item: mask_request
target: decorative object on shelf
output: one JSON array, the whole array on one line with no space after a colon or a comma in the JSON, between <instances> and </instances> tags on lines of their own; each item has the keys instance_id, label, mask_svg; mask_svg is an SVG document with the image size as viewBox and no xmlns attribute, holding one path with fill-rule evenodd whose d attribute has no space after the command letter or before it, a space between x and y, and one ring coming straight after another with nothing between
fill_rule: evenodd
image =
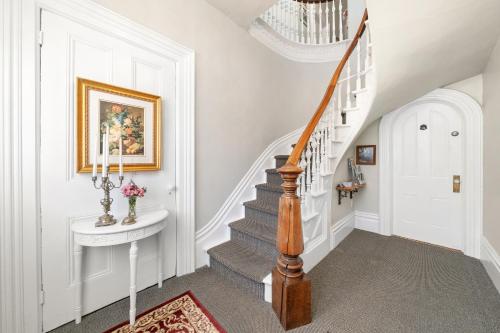
<instances>
[{"instance_id":1,"label":"decorative object on shelf","mask_svg":"<svg viewBox=\"0 0 500 333\"><path fill-rule=\"evenodd\" d=\"M128 212L128 216L123 219L122 224L136 224L136 203L138 197L143 197L146 192L146 187L139 188L132 180L130 183L122 187L121 191L124 197L128 198L129 208Z\"/></svg>"},{"instance_id":2,"label":"decorative object on shelf","mask_svg":"<svg viewBox=\"0 0 500 333\"><path fill-rule=\"evenodd\" d=\"M376 145L360 145L356 146L356 164L359 165L376 165Z\"/></svg>"},{"instance_id":3,"label":"decorative object on shelf","mask_svg":"<svg viewBox=\"0 0 500 333\"><path fill-rule=\"evenodd\" d=\"M97 170L98 148L98 140L96 140L92 172L92 180L93 184L96 189L102 189L104 192L104 197L100 202L103 207L104 214L98 218L98 220L95 224L96 227L115 225L116 220L110 212L111 206L113 200L110 196L110 191L121 186L124 178L123 174L122 141L121 137L119 140L119 184L115 185L110 179L109 172L109 137L110 133L108 124L106 125L104 134L102 136L102 140L101 151L103 152L102 156L102 167L101 184L97 186Z\"/></svg>"},{"instance_id":4,"label":"decorative object on shelf","mask_svg":"<svg viewBox=\"0 0 500 333\"><path fill-rule=\"evenodd\" d=\"M365 184L365 181L364 176L359 165L356 164L353 159L348 159L348 168L350 172L351 175L352 183L359 185L361 185Z\"/></svg>"},{"instance_id":5,"label":"decorative object on shelf","mask_svg":"<svg viewBox=\"0 0 500 333\"><path fill-rule=\"evenodd\" d=\"M150 171L161 170L161 97L90 80L77 78L77 171L83 173L92 171L93 166L90 162L90 156L95 156L95 151L90 150L94 147L98 149L98 143L92 145L91 138L99 138L98 132L103 130L107 125L110 132L109 138L110 156L110 171L118 171L119 144L122 140L124 165L125 171ZM98 156L98 163L102 161L102 150Z\"/></svg>"}]
</instances>

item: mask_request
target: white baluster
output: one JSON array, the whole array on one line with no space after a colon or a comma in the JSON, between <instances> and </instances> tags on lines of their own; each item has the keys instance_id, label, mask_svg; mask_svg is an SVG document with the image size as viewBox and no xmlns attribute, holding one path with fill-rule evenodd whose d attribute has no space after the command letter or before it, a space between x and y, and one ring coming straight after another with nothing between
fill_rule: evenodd
<instances>
[{"instance_id":1,"label":"white baluster","mask_svg":"<svg viewBox=\"0 0 500 333\"><path fill-rule=\"evenodd\" d=\"M305 43L304 22L305 24L304 17L305 11L304 4L300 2L299 3L299 19L300 37L300 41L301 43Z\"/></svg>"},{"instance_id":2,"label":"white baluster","mask_svg":"<svg viewBox=\"0 0 500 333\"><path fill-rule=\"evenodd\" d=\"M316 188L315 186L317 177L316 172L316 148L317 146L314 133L313 134L310 140L311 140L311 148L312 152L311 163L311 191L316 192Z\"/></svg>"},{"instance_id":3,"label":"white baluster","mask_svg":"<svg viewBox=\"0 0 500 333\"><path fill-rule=\"evenodd\" d=\"M351 96L351 65L350 58L348 58L347 61L347 72L346 95L346 108L350 108L352 107Z\"/></svg>"},{"instance_id":4,"label":"white baluster","mask_svg":"<svg viewBox=\"0 0 500 333\"><path fill-rule=\"evenodd\" d=\"M291 26L292 28L291 21L291 4L292 0L287 0L285 3L285 17L286 31L285 35L289 41L290 39L291 41Z\"/></svg>"},{"instance_id":5,"label":"white baluster","mask_svg":"<svg viewBox=\"0 0 500 333\"><path fill-rule=\"evenodd\" d=\"M322 44L323 42L323 7L321 2L319 3L318 3L319 21L319 29L318 44Z\"/></svg>"},{"instance_id":6,"label":"white baluster","mask_svg":"<svg viewBox=\"0 0 500 333\"><path fill-rule=\"evenodd\" d=\"M301 155L301 159L299 165L300 167L303 171L300 176L301 176L300 181L300 196L302 201L304 200L304 196L306 189L306 177L305 177L307 173L307 165L305 153L305 150L304 150Z\"/></svg>"},{"instance_id":7,"label":"white baluster","mask_svg":"<svg viewBox=\"0 0 500 333\"><path fill-rule=\"evenodd\" d=\"M277 33L278 31L278 15L279 5L277 4L276 3L273 7L273 28Z\"/></svg>"},{"instance_id":8,"label":"white baluster","mask_svg":"<svg viewBox=\"0 0 500 333\"><path fill-rule=\"evenodd\" d=\"M339 0L339 40L342 41L345 39L344 32L343 13L343 9L342 0Z\"/></svg>"},{"instance_id":9,"label":"white baluster","mask_svg":"<svg viewBox=\"0 0 500 333\"><path fill-rule=\"evenodd\" d=\"M372 39L371 32L369 27L369 23L370 22L366 21L366 26L367 38L367 55L366 55L368 63L368 67L371 66L372 62Z\"/></svg>"},{"instance_id":10,"label":"white baluster","mask_svg":"<svg viewBox=\"0 0 500 333\"><path fill-rule=\"evenodd\" d=\"M312 9L312 14L311 12L312 20L311 22L312 26L312 44L317 44L317 34L316 15L316 5L314 2L311 7Z\"/></svg>"},{"instance_id":11,"label":"white baluster","mask_svg":"<svg viewBox=\"0 0 500 333\"><path fill-rule=\"evenodd\" d=\"M311 44L312 38L311 39L312 33L312 18L311 14L312 12L311 5L310 3L306 3L306 7L307 23L307 36L308 44Z\"/></svg>"},{"instance_id":12,"label":"white baluster","mask_svg":"<svg viewBox=\"0 0 500 333\"><path fill-rule=\"evenodd\" d=\"M283 16L283 12L282 1L280 1L278 5L278 12L277 19L278 27L277 32L282 35L283 35L283 20L282 22Z\"/></svg>"},{"instance_id":13,"label":"white baluster","mask_svg":"<svg viewBox=\"0 0 500 333\"><path fill-rule=\"evenodd\" d=\"M327 141L326 140L327 132L326 134L327 128L326 124L327 120L326 118L327 114L324 114L324 116L322 120L321 139L321 172L325 173L327 171L326 156L326 145Z\"/></svg>"},{"instance_id":14,"label":"white baluster","mask_svg":"<svg viewBox=\"0 0 500 333\"><path fill-rule=\"evenodd\" d=\"M326 11L325 15L326 19L326 42L328 45L331 41L331 37L330 39L331 34L330 30L331 28L330 9L330 2L326 2Z\"/></svg>"},{"instance_id":15,"label":"white baluster","mask_svg":"<svg viewBox=\"0 0 500 333\"><path fill-rule=\"evenodd\" d=\"M340 120L340 124L342 123L341 119L342 119L343 106L342 105L342 83L343 82L339 83L337 87L338 91L337 96L337 108L338 116L337 116Z\"/></svg>"},{"instance_id":16,"label":"white baluster","mask_svg":"<svg viewBox=\"0 0 500 333\"><path fill-rule=\"evenodd\" d=\"M362 73L361 66L361 39L358 39L358 42L356 47L357 49L357 70L356 89L358 92L361 88L361 77Z\"/></svg>"},{"instance_id":17,"label":"white baluster","mask_svg":"<svg viewBox=\"0 0 500 333\"><path fill-rule=\"evenodd\" d=\"M332 23L331 21L332 29L332 41L334 44L337 40L337 27L336 20L336 8L335 1L332 1L331 6L332 14L331 12Z\"/></svg>"},{"instance_id":18,"label":"white baluster","mask_svg":"<svg viewBox=\"0 0 500 333\"><path fill-rule=\"evenodd\" d=\"M292 37L295 42L299 42L299 9L297 1L292 1L292 11L293 33L293 37Z\"/></svg>"}]
</instances>

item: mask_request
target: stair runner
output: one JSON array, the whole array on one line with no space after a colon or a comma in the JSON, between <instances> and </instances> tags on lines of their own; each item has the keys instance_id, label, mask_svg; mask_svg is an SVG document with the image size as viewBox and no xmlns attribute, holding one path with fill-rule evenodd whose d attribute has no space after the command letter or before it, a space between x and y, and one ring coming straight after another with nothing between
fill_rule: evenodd
<instances>
[{"instance_id":1,"label":"stair runner","mask_svg":"<svg viewBox=\"0 0 500 333\"><path fill-rule=\"evenodd\" d=\"M243 203L245 210L245 217L229 224L231 232L231 237L229 241L209 249L210 265L212 269L235 283L239 286L252 292L260 298L264 299L264 285L263 280L271 271L275 265L278 254L276 247L276 240L279 199L283 192L281 187L282 179L277 170L286 163L289 155L277 155L275 159L276 169L266 169L267 183L256 185L257 193L257 199Z\"/></svg>"}]
</instances>

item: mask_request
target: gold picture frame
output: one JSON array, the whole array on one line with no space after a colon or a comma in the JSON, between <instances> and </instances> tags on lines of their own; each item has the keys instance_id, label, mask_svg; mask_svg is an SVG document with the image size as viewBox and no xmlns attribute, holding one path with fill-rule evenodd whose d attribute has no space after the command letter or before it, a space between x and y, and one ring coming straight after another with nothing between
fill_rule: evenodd
<instances>
[{"instance_id":1,"label":"gold picture frame","mask_svg":"<svg viewBox=\"0 0 500 333\"><path fill-rule=\"evenodd\" d=\"M115 130L115 139L117 135L123 142L124 160L124 172L147 171L157 171L161 169L161 124L162 120L161 113L161 97L146 93L82 78L77 78L77 173L88 173L92 172L93 165L91 153L91 147L99 147L98 156L102 155L101 140L102 126L109 123L111 130ZM118 172L117 156L114 156L115 161L110 163L110 172ZM99 140L97 145L95 141L90 142L91 137L95 140ZM111 154L119 155L114 149ZM98 160L98 170L102 168Z\"/></svg>"}]
</instances>

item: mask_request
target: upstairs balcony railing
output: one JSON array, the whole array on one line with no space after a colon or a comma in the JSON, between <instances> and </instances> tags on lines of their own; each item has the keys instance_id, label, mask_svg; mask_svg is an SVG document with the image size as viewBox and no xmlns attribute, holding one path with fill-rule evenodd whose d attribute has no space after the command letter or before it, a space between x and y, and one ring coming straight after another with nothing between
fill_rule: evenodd
<instances>
[{"instance_id":1,"label":"upstairs balcony railing","mask_svg":"<svg viewBox=\"0 0 500 333\"><path fill-rule=\"evenodd\" d=\"M270 26L275 31L283 37L293 42L310 45L324 45L333 44L348 39L347 14L348 16L347 3L345 0L280 0L262 14L260 18Z\"/></svg>"}]
</instances>

